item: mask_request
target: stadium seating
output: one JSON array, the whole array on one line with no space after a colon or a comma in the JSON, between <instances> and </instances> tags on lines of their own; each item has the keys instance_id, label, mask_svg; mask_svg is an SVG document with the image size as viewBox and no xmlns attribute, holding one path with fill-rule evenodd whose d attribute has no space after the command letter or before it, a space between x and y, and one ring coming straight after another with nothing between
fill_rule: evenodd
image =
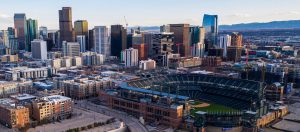
<instances>
[{"instance_id":1,"label":"stadium seating","mask_svg":"<svg viewBox=\"0 0 300 132\"><path fill-rule=\"evenodd\" d=\"M259 108L260 102L262 99L265 86L263 83L254 81L230 78L210 75L196 74L176 74L172 75L169 75L154 77L146 79L132 81L127 83L129 86L153 90L157 90L157 91L161 90L164 92L169 92L172 94L176 94L190 97L191 99L198 100L204 100L242 110L246 110Z\"/></svg>"}]
</instances>

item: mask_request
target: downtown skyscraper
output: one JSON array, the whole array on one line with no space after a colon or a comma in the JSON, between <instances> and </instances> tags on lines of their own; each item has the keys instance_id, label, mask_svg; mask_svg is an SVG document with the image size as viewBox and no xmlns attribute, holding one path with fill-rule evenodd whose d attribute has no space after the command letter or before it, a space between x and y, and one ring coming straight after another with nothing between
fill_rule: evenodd
<instances>
[{"instance_id":1,"label":"downtown skyscraper","mask_svg":"<svg viewBox=\"0 0 300 132\"><path fill-rule=\"evenodd\" d=\"M204 54L205 50L204 52L205 44L204 46L205 36L205 28L197 26L193 26L189 28L191 29L190 30L189 32L190 36L189 41L190 39L190 55L194 57L202 57L200 58L204 57Z\"/></svg>"},{"instance_id":2,"label":"downtown skyscraper","mask_svg":"<svg viewBox=\"0 0 300 132\"><path fill-rule=\"evenodd\" d=\"M121 25L112 25L111 28L111 56L115 56L120 57L121 53L121 51L126 49L127 41L127 30Z\"/></svg>"},{"instance_id":3,"label":"downtown skyscraper","mask_svg":"<svg viewBox=\"0 0 300 132\"><path fill-rule=\"evenodd\" d=\"M203 21L203 26L205 29L206 34L205 35L205 42L206 46L205 47L206 51L211 48L213 48L217 46L218 29L218 16L216 15L212 15L204 14Z\"/></svg>"},{"instance_id":4,"label":"downtown skyscraper","mask_svg":"<svg viewBox=\"0 0 300 132\"><path fill-rule=\"evenodd\" d=\"M179 54L183 57L188 57L190 55L189 48L190 48L189 43L189 24L170 24L170 32L173 32L174 34L174 40L173 53L178 53L179 50Z\"/></svg>"},{"instance_id":5,"label":"downtown skyscraper","mask_svg":"<svg viewBox=\"0 0 300 132\"><path fill-rule=\"evenodd\" d=\"M39 38L38 33L38 24L37 20L29 19L27 21L27 42L26 42L27 44L25 48L27 49L25 50L31 52L31 41L32 41Z\"/></svg>"},{"instance_id":6,"label":"downtown skyscraper","mask_svg":"<svg viewBox=\"0 0 300 132\"><path fill-rule=\"evenodd\" d=\"M46 60L47 58L47 45L46 41L41 40L37 39L36 39L32 41L31 42L32 47L31 45L32 50L31 48L32 54L32 58L35 59Z\"/></svg>"},{"instance_id":7,"label":"downtown skyscraper","mask_svg":"<svg viewBox=\"0 0 300 132\"><path fill-rule=\"evenodd\" d=\"M94 45L95 43L94 48L95 52L96 52L100 54L105 55L107 57L108 57L112 54L110 54L111 50L111 41L110 32L109 28L108 28L105 26L95 26L94 28L94 32L93 36L94 40Z\"/></svg>"},{"instance_id":8,"label":"downtown skyscraper","mask_svg":"<svg viewBox=\"0 0 300 132\"><path fill-rule=\"evenodd\" d=\"M59 10L59 21L60 37L60 44L62 44L62 41L73 42L75 41L75 33L73 29L72 22L72 11L71 7L63 7L62 10ZM58 47L61 48L61 46Z\"/></svg>"},{"instance_id":9,"label":"downtown skyscraper","mask_svg":"<svg viewBox=\"0 0 300 132\"><path fill-rule=\"evenodd\" d=\"M89 45L89 34L88 25L88 21L86 20L78 20L74 22L74 28L76 39L78 35L79 36L85 36L85 50L89 50L93 47Z\"/></svg>"},{"instance_id":10,"label":"downtown skyscraper","mask_svg":"<svg viewBox=\"0 0 300 132\"><path fill-rule=\"evenodd\" d=\"M25 50L27 43L26 38L27 40L27 31L26 16L24 13L17 13L19 14L14 14L14 26L16 30L17 34L18 42L18 49L21 50Z\"/></svg>"}]
</instances>

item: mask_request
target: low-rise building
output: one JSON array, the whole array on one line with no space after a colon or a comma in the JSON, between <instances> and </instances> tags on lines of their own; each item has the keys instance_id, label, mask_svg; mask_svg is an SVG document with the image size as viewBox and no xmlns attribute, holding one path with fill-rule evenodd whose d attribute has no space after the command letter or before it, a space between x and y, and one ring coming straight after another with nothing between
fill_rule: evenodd
<instances>
[{"instance_id":1,"label":"low-rise building","mask_svg":"<svg viewBox=\"0 0 300 132\"><path fill-rule=\"evenodd\" d=\"M169 61L169 68L175 69L178 68L184 68L197 67L202 65L202 59L198 57L190 57L188 58L178 57L176 58L170 58Z\"/></svg>"},{"instance_id":2,"label":"low-rise building","mask_svg":"<svg viewBox=\"0 0 300 132\"><path fill-rule=\"evenodd\" d=\"M49 52L48 55L48 59L52 59L61 58L63 56L62 53L63 52Z\"/></svg>"},{"instance_id":3,"label":"low-rise building","mask_svg":"<svg viewBox=\"0 0 300 132\"><path fill-rule=\"evenodd\" d=\"M7 98L3 98L5 99L0 99L0 123L7 127L12 128L22 128L28 126L30 122L29 115L29 109L23 106L20 106L16 105L15 101L12 100Z\"/></svg>"},{"instance_id":4,"label":"low-rise building","mask_svg":"<svg viewBox=\"0 0 300 132\"><path fill-rule=\"evenodd\" d=\"M64 91L65 95L72 98L77 99L83 99L88 97L95 96L97 95L97 91L102 90L100 89L108 88L112 86L112 81L108 79L98 79L90 80L87 78L81 78L79 79L71 80L67 80L63 82L62 91Z\"/></svg>"},{"instance_id":5,"label":"low-rise building","mask_svg":"<svg viewBox=\"0 0 300 132\"><path fill-rule=\"evenodd\" d=\"M1 62L8 62L6 63L13 62L18 62L18 55L3 55L1 58Z\"/></svg>"},{"instance_id":6,"label":"low-rise building","mask_svg":"<svg viewBox=\"0 0 300 132\"><path fill-rule=\"evenodd\" d=\"M18 89L18 93L22 93L20 94L24 93L31 94L36 93L37 90L34 88L33 87L33 82L31 80L21 79L18 81L17 80L18 86L17 84Z\"/></svg>"},{"instance_id":7,"label":"low-rise building","mask_svg":"<svg viewBox=\"0 0 300 132\"><path fill-rule=\"evenodd\" d=\"M51 62L51 67L54 68L58 69L61 68L61 64L62 60L58 58L56 59L52 59Z\"/></svg>"},{"instance_id":8,"label":"low-rise building","mask_svg":"<svg viewBox=\"0 0 300 132\"><path fill-rule=\"evenodd\" d=\"M104 63L105 59L104 55L100 54L98 54L95 52L83 52L85 53L81 53L82 60L82 64L85 66L89 66L102 65Z\"/></svg>"},{"instance_id":9,"label":"low-rise building","mask_svg":"<svg viewBox=\"0 0 300 132\"><path fill-rule=\"evenodd\" d=\"M213 56L208 56L204 58L203 59L202 64L203 66L212 67L220 66L222 61L223 60L219 57Z\"/></svg>"},{"instance_id":10,"label":"low-rise building","mask_svg":"<svg viewBox=\"0 0 300 132\"><path fill-rule=\"evenodd\" d=\"M12 94L14 94L18 93L18 89L17 84L18 83L14 82L1 81L0 84L0 97L6 97Z\"/></svg>"},{"instance_id":11,"label":"low-rise building","mask_svg":"<svg viewBox=\"0 0 300 132\"><path fill-rule=\"evenodd\" d=\"M48 76L48 68L44 67L38 68L19 67L15 67L17 68L12 68L6 69L7 71L5 73L5 79L11 81L15 81L21 78L28 79L34 79L47 78Z\"/></svg>"},{"instance_id":12,"label":"low-rise building","mask_svg":"<svg viewBox=\"0 0 300 132\"><path fill-rule=\"evenodd\" d=\"M78 56L76 56L72 58L72 66L76 66L77 67L82 66L82 58Z\"/></svg>"},{"instance_id":13,"label":"low-rise building","mask_svg":"<svg viewBox=\"0 0 300 132\"><path fill-rule=\"evenodd\" d=\"M61 67L63 67L68 68L72 66L72 58L70 57L65 57L61 59Z\"/></svg>"},{"instance_id":14,"label":"low-rise building","mask_svg":"<svg viewBox=\"0 0 300 132\"><path fill-rule=\"evenodd\" d=\"M72 113L73 109L73 103L72 99L64 96L56 95L51 95L53 96L49 96L38 99L34 101L33 100L32 107L33 113L32 117L36 120L38 121L51 120L62 120L70 117Z\"/></svg>"},{"instance_id":15,"label":"low-rise building","mask_svg":"<svg viewBox=\"0 0 300 132\"><path fill-rule=\"evenodd\" d=\"M156 62L154 60L150 59L146 60L143 60L139 62L139 68L143 70L151 70L156 68Z\"/></svg>"},{"instance_id":16,"label":"low-rise building","mask_svg":"<svg viewBox=\"0 0 300 132\"><path fill-rule=\"evenodd\" d=\"M14 94L21 93L26 93L31 94L36 92L36 91L32 86L32 81L21 80L19 81L0 81L0 97L7 97Z\"/></svg>"}]
</instances>

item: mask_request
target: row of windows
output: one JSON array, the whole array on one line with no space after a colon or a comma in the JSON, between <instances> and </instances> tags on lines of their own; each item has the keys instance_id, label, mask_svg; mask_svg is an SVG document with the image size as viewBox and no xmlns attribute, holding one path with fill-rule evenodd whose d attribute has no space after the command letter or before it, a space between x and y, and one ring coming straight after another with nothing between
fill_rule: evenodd
<instances>
[{"instance_id":1,"label":"row of windows","mask_svg":"<svg viewBox=\"0 0 300 132\"><path fill-rule=\"evenodd\" d=\"M121 105L121 106L135 109L139 109L140 108L139 105L130 103L123 102L125 101L114 100L114 104L117 105Z\"/></svg>"},{"instance_id":2,"label":"row of windows","mask_svg":"<svg viewBox=\"0 0 300 132\"><path fill-rule=\"evenodd\" d=\"M170 112L166 111L163 111L158 109L154 109L151 107L147 107L147 112L152 113L157 115L161 115L169 117L170 116Z\"/></svg>"}]
</instances>

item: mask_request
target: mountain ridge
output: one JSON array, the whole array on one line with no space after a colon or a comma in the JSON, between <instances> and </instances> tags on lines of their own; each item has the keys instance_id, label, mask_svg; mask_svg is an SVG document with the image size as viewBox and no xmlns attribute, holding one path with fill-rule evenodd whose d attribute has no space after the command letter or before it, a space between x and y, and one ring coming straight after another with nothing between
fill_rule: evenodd
<instances>
[{"instance_id":1,"label":"mountain ridge","mask_svg":"<svg viewBox=\"0 0 300 132\"><path fill-rule=\"evenodd\" d=\"M219 28L221 30L253 30L270 29L289 29L300 28L300 20L289 20L287 21L280 21L262 22L244 23L228 25L220 25Z\"/></svg>"},{"instance_id":2,"label":"mountain ridge","mask_svg":"<svg viewBox=\"0 0 300 132\"><path fill-rule=\"evenodd\" d=\"M244 23L228 25L221 25L219 26L219 30L223 31L226 30L256 30L273 29L300 29L300 20L289 20L285 21L280 21L262 22ZM159 26L140 26L142 30L159 31ZM133 28L137 28L139 26L131 26L133 27L129 27L129 29Z\"/></svg>"}]
</instances>

